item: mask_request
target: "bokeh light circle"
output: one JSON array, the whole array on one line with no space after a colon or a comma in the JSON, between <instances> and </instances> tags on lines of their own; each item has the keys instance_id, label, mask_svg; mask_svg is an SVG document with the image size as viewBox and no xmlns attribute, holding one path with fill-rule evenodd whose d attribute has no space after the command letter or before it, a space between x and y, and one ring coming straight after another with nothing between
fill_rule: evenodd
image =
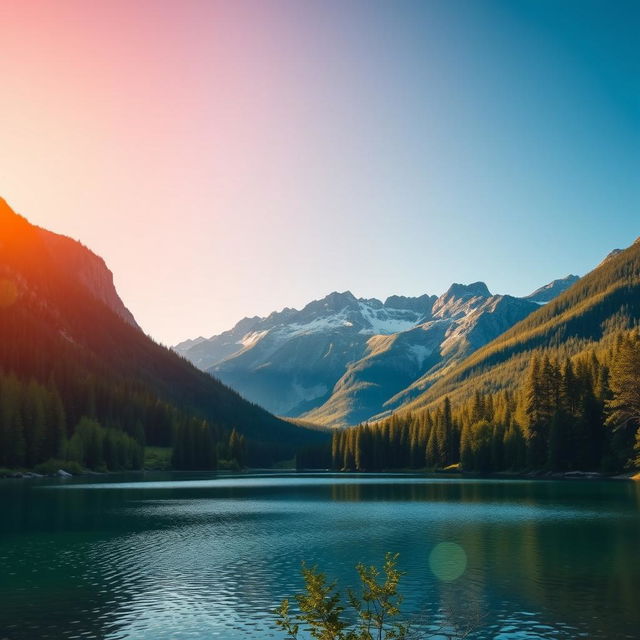
<instances>
[{"instance_id":1,"label":"bokeh light circle","mask_svg":"<svg viewBox=\"0 0 640 640\"><path fill-rule=\"evenodd\" d=\"M434 575L440 580L446 582L451 582L456 580L465 572L467 565L467 554L461 546L453 542L443 542L436 545L431 552L429 558L429 566Z\"/></svg>"}]
</instances>

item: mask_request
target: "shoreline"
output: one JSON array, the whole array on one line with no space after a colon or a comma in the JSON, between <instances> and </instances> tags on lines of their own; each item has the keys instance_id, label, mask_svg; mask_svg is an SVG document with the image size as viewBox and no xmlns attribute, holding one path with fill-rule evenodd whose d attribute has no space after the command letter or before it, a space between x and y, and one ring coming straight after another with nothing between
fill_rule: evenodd
<instances>
[{"instance_id":1,"label":"shoreline","mask_svg":"<svg viewBox=\"0 0 640 640\"><path fill-rule=\"evenodd\" d=\"M640 472L638 469L626 472L608 474L600 472L569 471L565 472L534 471L520 472L496 472L485 474L446 469L438 470L431 470L397 469L395 470L384 470L374 473L395 474L429 474L472 479L539 480L622 481L640 482ZM143 474L157 472L180 472L180 470L164 469L146 469L123 471L110 471L102 472L86 470L81 473L70 473L63 469L49 474L41 474L34 471L24 470L0 469L0 480L28 480L50 478L69 479L67 478L116 475L127 473ZM251 472L256 471L267 471L280 472L287 471L299 473L355 473L366 475L374 472L360 471L342 471L327 469L253 469L249 468L237 471ZM191 470L186 473L212 472L210 470ZM231 469L218 469L217 471L236 471Z\"/></svg>"}]
</instances>

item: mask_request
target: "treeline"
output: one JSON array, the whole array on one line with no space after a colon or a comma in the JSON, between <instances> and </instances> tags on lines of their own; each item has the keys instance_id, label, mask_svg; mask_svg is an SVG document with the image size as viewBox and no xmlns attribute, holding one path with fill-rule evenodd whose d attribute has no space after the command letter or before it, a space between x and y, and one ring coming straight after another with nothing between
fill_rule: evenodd
<instances>
[{"instance_id":1,"label":"treeline","mask_svg":"<svg viewBox=\"0 0 640 640\"><path fill-rule=\"evenodd\" d=\"M633 332L619 332L610 349L599 355L594 351L573 359L558 360L536 352L532 356L527 376L516 390L490 394L477 393L469 400L453 408L447 396L439 407L392 418L376 424L368 424L334 433L331 450L331 464L334 469L372 471L390 469L440 469L460 463L463 470L481 472L536 470L562 471L581 470L619 471L640 462L640 334Z\"/></svg>"},{"instance_id":2,"label":"treeline","mask_svg":"<svg viewBox=\"0 0 640 640\"><path fill-rule=\"evenodd\" d=\"M44 464L48 470L75 464L74 469L113 470L141 469L144 464L144 444L173 447L172 466L177 469L215 469L219 458L239 469L249 463L248 441L234 429L230 431L201 420L186 417L175 409L148 396L138 393L127 384L103 394L101 385L91 379L85 379L79 389L65 403L56 383L44 385L33 380L23 381L14 374L0 374L0 466L11 468L33 468Z\"/></svg>"},{"instance_id":3,"label":"treeline","mask_svg":"<svg viewBox=\"0 0 640 640\"><path fill-rule=\"evenodd\" d=\"M219 407L225 421L219 422L209 417L214 411L186 393L190 386L188 379L172 385L170 394L158 394L147 382L126 376L115 376L105 362L98 362L83 350L73 354L54 345L47 345L37 350L26 335L8 344L0 342L0 365L5 364L4 373L0 367L0 465L29 468L59 454L62 440L70 437L83 417L94 419L106 428L120 430L149 446L172 447L181 439L192 420L208 425L216 446L226 447L234 429L247 421L254 410L253 406L221 391L222 385L200 372L195 372L198 377L209 378L212 391L210 403ZM268 466L277 460L292 456L294 448L284 437L281 442L262 442L253 438L245 438L242 465ZM184 389L178 402L164 400L164 395L177 394L175 387ZM256 426L263 426L268 437L270 424L256 421ZM92 373L87 373L86 359L91 359ZM223 450L219 457L229 458ZM0 321L0 336L4 329Z\"/></svg>"},{"instance_id":4,"label":"treeline","mask_svg":"<svg viewBox=\"0 0 640 640\"><path fill-rule=\"evenodd\" d=\"M332 460L331 447L325 444L306 447L296 452L295 461L296 470L317 469L325 469L336 468Z\"/></svg>"},{"instance_id":5,"label":"treeline","mask_svg":"<svg viewBox=\"0 0 640 640\"><path fill-rule=\"evenodd\" d=\"M15 468L32 468L48 461L70 462L92 469L104 469L121 470L141 468L143 460L144 434L140 424L133 428L133 433L127 433L118 428L107 428L87 416L82 416L72 429L59 392L54 388L49 388L34 381L23 383L14 375L0 375L0 465Z\"/></svg>"},{"instance_id":6,"label":"treeline","mask_svg":"<svg viewBox=\"0 0 640 640\"><path fill-rule=\"evenodd\" d=\"M224 461L227 468L243 469L248 465L247 439L234 429L230 433L213 428L205 421L190 419L176 429L175 440L172 453L171 462L172 468L178 470L214 470L218 468L219 461Z\"/></svg>"}]
</instances>

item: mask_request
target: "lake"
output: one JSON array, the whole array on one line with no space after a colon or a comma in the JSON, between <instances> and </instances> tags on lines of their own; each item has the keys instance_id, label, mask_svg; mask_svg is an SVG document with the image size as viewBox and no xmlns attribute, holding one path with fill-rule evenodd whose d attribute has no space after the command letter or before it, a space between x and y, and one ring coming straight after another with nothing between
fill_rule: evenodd
<instances>
[{"instance_id":1,"label":"lake","mask_svg":"<svg viewBox=\"0 0 640 640\"><path fill-rule=\"evenodd\" d=\"M284 638L274 626L271 611L282 599L301 590L300 563L316 564L343 586L356 585L355 563L381 563L387 550L400 553L404 607L418 626L482 621L473 638L510 639L560 638L619 639L640 637L640 482L499 480L401 474L262 473L232 474L153 473L69 479L9 480L0 481L0 639L13 640L93 638L149 640L221 638L225 640Z\"/></svg>"}]
</instances>

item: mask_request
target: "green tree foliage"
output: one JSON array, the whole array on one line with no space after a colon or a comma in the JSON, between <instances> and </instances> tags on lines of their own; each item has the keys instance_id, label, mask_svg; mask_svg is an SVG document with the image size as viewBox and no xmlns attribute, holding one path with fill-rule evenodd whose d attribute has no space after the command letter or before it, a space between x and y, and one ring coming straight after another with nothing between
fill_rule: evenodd
<instances>
[{"instance_id":1,"label":"green tree foliage","mask_svg":"<svg viewBox=\"0 0 640 640\"><path fill-rule=\"evenodd\" d=\"M637 428L640 424L640 334L637 331L621 336L617 343L610 371L609 383L613 396L607 404L610 412L608 423L615 428L631 426Z\"/></svg>"},{"instance_id":2,"label":"green tree foliage","mask_svg":"<svg viewBox=\"0 0 640 640\"><path fill-rule=\"evenodd\" d=\"M554 471L589 470L619 471L638 457L634 450L640 423L640 338L637 332L621 331L608 350L590 350L572 359L559 360L547 354L532 353L530 365L519 388L491 394L476 391L471 398L454 406L447 396L439 406L392 417L379 423L362 425L335 433L331 444L331 458L334 468L343 470L376 471L386 469L438 469L459 462L464 470L478 472L540 470Z\"/></svg>"},{"instance_id":3,"label":"green tree foliage","mask_svg":"<svg viewBox=\"0 0 640 640\"><path fill-rule=\"evenodd\" d=\"M633 464L638 465L639 460L636 454L640 428L640 334L636 331L621 335L616 342L609 372L609 379L611 394L606 403L609 413L607 424L613 429L612 442L614 446L614 464L618 465L622 462L629 461Z\"/></svg>"},{"instance_id":4,"label":"green tree foliage","mask_svg":"<svg viewBox=\"0 0 640 640\"><path fill-rule=\"evenodd\" d=\"M480 472L488 472L492 470L493 466L492 446L494 442L499 442L499 438L494 438L492 425L485 419L465 427L467 434L465 445L466 449L464 459L463 468L476 470Z\"/></svg>"},{"instance_id":5,"label":"green tree foliage","mask_svg":"<svg viewBox=\"0 0 640 640\"><path fill-rule=\"evenodd\" d=\"M144 453L142 445L121 430L102 427L96 420L86 417L82 417L71 438L62 448L62 454L64 459L94 470L124 470L141 469L143 462Z\"/></svg>"},{"instance_id":6,"label":"green tree foliage","mask_svg":"<svg viewBox=\"0 0 640 640\"><path fill-rule=\"evenodd\" d=\"M247 450L245 437L242 435L234 428L231 432L228 443L229 455L230 459L235 462L239 468L244 468L247 463Z\"/></svg>"},{"instance_id":7,"label":"green tree foliage","mask_svg":"<svg viewBox=\"0 0 640 640\"><path fill-rule=\"evenodd\" d=\"M234 428L229 432L214 430L214 436L217 432L216 443L217 458L225 468L238 469L242 469L247 467L249 463L249 459L248 442L245 437Z\"/></svg>"},{"instance_id":8,"label":"green tree foliage","mask_svg":"<svg viewBox=\"0 0 640 640\"><path fill-rule=\"evenodd\" d=\"M56 364L55 371L43 383L33 378L22 379L17 373L4 373L0 369L0 465L11 468L26 467L31 468L48 460L60 458L67 441L71 439L83 418L95 419L103 426L116 432L121 431L141 445L169 447L178 441L178 446L185 443L184 425L192 421L203 423L203 418L193 416L189 405L179 409L145 390L143 385L131 381L102 379L98 376L76 376L75 365L62 360ZM206 421L210 426L211 436L217 443L223 441L231 448L230 458L241 468L253 464L269 465L273 460L293 455L294 449L289 443L273 445L250 440L237 429L229 429ZM210 460L202 468L215 468L215 462ZM97 468L90 453L88 467ZM203 455L194 456L204 465ZM324 435L320 441L329 439Z\"/></svg>"},{"instance_id":9,"label":"green tree foliage","mask_svg":"<svg viewBox=\"0 0 640 640\"><path fill-rule=\"evenodd\" d=\"M44 386L32 380L26 383L19 380L16 375L0 375L0 464L16 467L29 467L60 454L67 432L67 423L65 411L57 389Z\"/></svg>"}]
</instances>

